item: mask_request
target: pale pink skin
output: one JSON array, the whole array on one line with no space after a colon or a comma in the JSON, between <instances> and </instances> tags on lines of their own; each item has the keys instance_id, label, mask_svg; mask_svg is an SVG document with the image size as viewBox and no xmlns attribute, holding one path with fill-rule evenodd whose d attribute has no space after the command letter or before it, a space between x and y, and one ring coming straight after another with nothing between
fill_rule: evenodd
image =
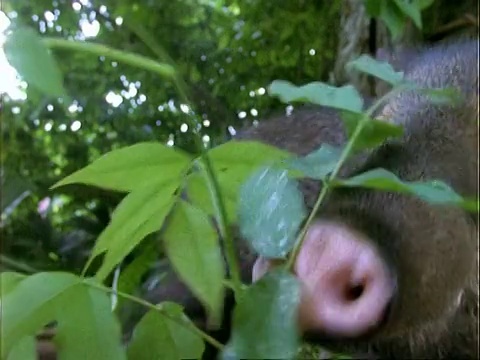
<instances>
[{"instance_id":1,"label":"pale pink skin","mask_svg":"<svg viewBox=\"0 0 480 360\"><path fill-rule=\"evenodd\" d=\"M302 331L317 330L331 336L346 337L355 337L363 335L379 324L383 318L387 307L392 298L394 290L394 283L390 273L377 249L359 234L342 224L324 221L318 221L310 227L296 261L294 269L296 274L303 285L301 302L299 312L299 324ZM262 277L273 264L260 256L254 264L252 277L254 281ZM361 286L363 290L356 298L347 291L356 286Z\"/></svg>"}]
</instances>

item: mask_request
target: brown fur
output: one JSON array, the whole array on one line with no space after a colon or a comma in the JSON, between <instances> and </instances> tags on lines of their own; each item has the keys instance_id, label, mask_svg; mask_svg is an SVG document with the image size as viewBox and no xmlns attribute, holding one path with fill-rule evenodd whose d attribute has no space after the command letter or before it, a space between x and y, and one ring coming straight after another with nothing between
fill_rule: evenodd
<instances>
[{"instance_id":1,"label":"brown fur","mask_svg":"<svg viewBox=\"0 0 480 360\"><path fill-rule=\"evenodd\" d=\"M411 196L356 188L334 191L321 209L319 216L338 219L360 230L379 246L398 277L398 292L387 321L380 330L369 338L332 341L324 343L335 349L356 353L365 353L383 358L477 358L478 346L478 240L477 217L455 207L430 205ZM462 101L455 105L434 105L425 95L405 91L389 101L378 116L405 126L405 134L402 138L388 141L359 162L345 166L344 175L353 175L375 168L381 167L393 172L402 179L411 181L440 179L465 196L478 197L478 39L445 44L415 52L416 56L403 62L406 78L424 87L453 87L462 92ZM245 139L257 139L302 155L315 149L324 142L336 145L344 140L341 122L336 113L328 109L299 111L291 117L269 121L240 135ZM318 191L318 183L303 187L307 199L312 198L312 191ZM308 339L321 342L321 334L309 334Z\"/></svg>"}]
</instances>

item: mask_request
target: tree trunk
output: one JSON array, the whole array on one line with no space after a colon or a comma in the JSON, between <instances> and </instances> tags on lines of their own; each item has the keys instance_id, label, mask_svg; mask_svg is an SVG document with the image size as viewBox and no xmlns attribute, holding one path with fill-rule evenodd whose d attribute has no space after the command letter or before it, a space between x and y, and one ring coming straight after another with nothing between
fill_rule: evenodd
<instances>
[{"instance_id":1,"label":"tree trunk","mask_svg":"<svg viewBox=\"0 0 480 360\"><path fill-rule=\"evenodd\" d=\"M384 49L389 52L398 53L426 42L436 42L449 37L468 36L478 36L478 0L451 1L447 0L437 0L427 9L422 12L423 32L415 27L412 21L408 20L401 35L398 39L393 40L390 33L382 20L368 18L363 0L344 0L340 9L341 26L338 36L338 44L336 61L330 81L336 85L351 84L356 87L364 97L374 97L379 95L378 85L372 78L357 72L347 72L344 67L348 62L355 59L362 54L376 55L377 49Z\"/></svg>"}]
</instances>

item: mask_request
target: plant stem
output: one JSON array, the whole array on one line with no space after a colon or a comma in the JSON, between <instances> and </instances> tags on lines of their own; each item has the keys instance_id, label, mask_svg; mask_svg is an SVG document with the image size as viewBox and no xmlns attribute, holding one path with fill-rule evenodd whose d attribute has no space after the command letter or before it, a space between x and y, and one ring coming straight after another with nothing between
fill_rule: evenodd
<instances>
[{"instance_id":1,"label":"plant stem","mask_svg":"<svg viewBox=\"0 0 480 360\"><path fill-rule=\"evenodd\" d=\"M208 149L206 149L197 128L197 124L191 116L186 119L194 132L194 137L196 146L200 152L201 163L205 172L205 176L210 192L211 198L215 211L215 217L219 228L220 234L225 246L225 254L229 269L232 282L232 286L236 299L242 288L238 261L236 256L232 233L229 226L227 226L227 218L225 206L218 181L214 172L212 164L208 154ZM127 20L125 23L151 50L161 61L171 65L174 68L176 68L173 60L163 48L144 28L141 24L131 22ZM189 104L193 107L193 103L189 99L187 93L187 85L179 74L175 73L173 80L182 101Z\"/></svg>"},{"instance_id":2,"label":"plant stem","mask_svg":"<svg viewBox=\"0 0 480 360\"><path fill-rule=\"evenodd\" d=\"M352 151L358 137L372 115L384 101L404 88L399 86L395 89L394 89L383 96L377 101L363 114L352 135L346 145L334 169L328 178L324 182L321 190L312 210L309 215L304 225L290 254L286 265L287 269L292 270L297 256L300 250L309 227L331 187L331 183L335 179L344 163Z\"/></svg>"},{"instance_id":3,"label":"plant stem","mask_svg":"<svg viewBox=\"0 0 480 360\"><path fill-rule=\"evenodd\" d=\"M174 317L165 312L160 306L156 305L137 297L118 291L112 289L102 285L89 281L85 281L84 283L89 286L93 287L110 294L113 294L136 303L146 307L152 310L157 311L165 317L190 330L207 342L219 350L223 349L224 345L222 344L212 337L198 328L190 322Z\"/></svg>"},{"instance_id":4,"label":"plant stem","mask_svg":"<svg viewBox=\"0 0 480 360\"><path fill-rule=\"evenodd\" d=\"M33 274L34 274L40 271L36 269L27 264L18 261L10 258L4 255L0 255L0 264L4 265L7 267L21 271L26 273Z\"/></svg>"},{"instance_id":5,"label":"plant stem","mask_svg":"<svg viewBox=\"0 0 480 360\"><path fill-rule=\"evenodd\" d=\"M207 175L206 177L209 189L212 196L212 200L215 210L217 218L222 219L222 222L218 221L218 225L221 236L224 240L226 260L229 266L230 274L232 282L232 287L237 301L242 288L242 284L240 276L239 266L236 255L232 233L229 226L226 225L227 216L224 202L222 200L221 191L216 178L209 158L206 155L204 159L205 170ZM214 176L209 176L210 174Z\"/></svg>"},{"instance_id":6,"label":"plant stem","mask_svg":"<svg viewBox=\"0 0 480 360\"><path fill-rule=\"evenodd\" d=\"M179 93L181 99L186 103L192 105L187 96L187 86L181 77L176 73L173 61L156 41L151 37L147 37L147 32L132 25L131 28L162 61L167 60L168 63L161 63L146 57L132 53L114 49L104 45L86 42L75 41L46 37L43 40L47 47L73 50L116 59L121 62L147 70L156 73L173 81ZM225 244L227 261L229 267L235 294L239 293L242 285L240 277L239 265L235 255L232 233L226 223L226 211L221 196L221 192L205 147L198 131L196 122L190 117L186 118L193 130L195 142L197 147L200 152L200 158L205 167L207 180L211 185L210 189L213 203L216 210L216 218ZM93 259L90 259L81 273L84 274Z\"/></svg>"},{"instance_id":7,"label":"plant stem","mask_svg":"<svg viewBox=\"0 0 480 360\"><path fill-rule=\"evenodd\" d=\"M56 48L78 51L99 56L103 56L114 59L120 62L144 69L160 75L169 79L173 79L175 75L175 70L171 65L160 63L144 56L128 52L121 50L117 50L105 45L87 42L68 40L58 38L44 37L42 40L46 46L53 49Z\"/></svg>"}]
</instances>

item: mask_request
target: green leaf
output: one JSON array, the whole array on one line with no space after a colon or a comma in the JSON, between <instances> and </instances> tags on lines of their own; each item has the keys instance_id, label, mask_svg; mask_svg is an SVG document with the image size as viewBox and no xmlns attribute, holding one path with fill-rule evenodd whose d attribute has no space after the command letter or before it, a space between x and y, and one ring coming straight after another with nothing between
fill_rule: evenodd
<instances>
[{"instance_id":1,"label":"green leaf","mask_svg":"<svg viewBox=\"0 0 480 360\"><path fill-rule=\"evenodd\" d=\"M347 63L346 68L349 71L353 69L376 77L386 82L395 86L399 84L403 81L403 72L396 72L393 68L389 63L375 60L371 56L367 55L362 55L354 60Z\"/></svg>"},{"instance_id":2,"label":"green leaf","mask_svg":"<svg viewBox=\"0 0 480 360\"><path fill-rule=\"evenodd\" d=\"M459 195L450 187L442 181L434 180L423 182L420 181L408 182L401 181L396 175L384 169L379 168L361 174L345 180L336 179L334 183L336 185L352 187L362 187L375 189L385 191L389 191L412 194L427 202L432 204L453 205L459 206L470 211L478 211L478 200L464 199Z\"/></svg>"},{"instance_id":3,"label":"green leaf","mask_svg":"<svg viewBox=\"0 0 480 360\"><path fill-rule=\"evenodd\" d=\"M361 112L363 107L363 100L356 89L350 85L339 87L335 87L319 82L312 82L306 85L298 87L287 81L275 80L269 87L269 91L270 95L279 97L281 101L285 103L300 102L307 102L319 105L355 112Z\"/></svg>"},{"instance_id":4,"label":"green leaf","mask_svg":"<svg viewBox=\"0 0 480 360\"><path fill-rule=\"evenodd\" d=\"M11 66L13 66L24 80L31 85L47 95L54 97L61 97L66 94L61 73L55 60L51 55L48 48L45 46L37 32L29 28L17 28L8 36L4 45L4 49L6 57Z\"/></svg>"},{"instance_id":5,"label":"green leaf","mask_svg":"<svg viewBox=\"0 0 480 360\"><path fill-rule=\"evenodd\" d=\"M400 10L393 1L381 1L381 8L380 17L387 27L391 33L393 39L398 39L402 33L404 29L406 22L406 17Z\"/></svg>"},{"instance_id":6,"label":"green leaf","mask_svg":"<svg viewBox=\"0 0 480 360\"><path fill-rule=\"evenodd\" d=\"M39 273L28 277L18 283L12 290L2 297L2 328L1 347L4 354L8 354L13 347L26 336L34 336L35 332L50 322L56 319L57 310L64 306L68 307L71 305L65 302L66 294L73 286L78 285L82 279L72 274L62 273Z\"/></svg>"},{"instance_id":7,"label":"green leaf","mask_svg":"<svg viewBox=\"0 0 480 360\"><path fill-rule=\"evenodd\" d=\"M385 0L364 0L364 4L368 15L371 17L377 17L380 15L381 11L381 2Z\"/></svg>"},{"instance_id":8,"label":"green leaf","mask_svg":"<svg viewBox=\"0 0 480 360\"><path fill-rule=\"evenodd\" d=\"M200 172L196 172L189 175L187 179L187 186L186 184L188 198L193 205L211 216L215 216L216 212L213 203L212 203L210 191L207 185L205 177ZM228 185L228 179L226 184L225 177L223 176L221 181L219 181L219 186L226 210L227 220L228 225L236 222L237 212L237 200L238 194L235 190L236 187L232 187Z\"/></svg>"},{"instance_id":9,"label":"green leaf","mask_svg":"<svg viewBox=\"0 0 480 360\"><path fill-rule=\"evenodd\" d=\"M291 249L295 242L297 232L306 214L302 193L298 188L296 181L288 178L288 171L269 168L262 168L253 175L244 183L240 192L239 203L239 220L240 230L243 236L257 253L268 258L283 258Z\"/></svg>"},{"instance_id":10,"label":"green leaf","mask_svg":"<svg viewBox=\"0 0 480 360\"><path fill-rule=\"evenodd\" d=\"M185 202L181 201L176 205L164 234L165 250L174 268L184 282L201 301L215 321L220 320L223 302L223 295L224 263L219 244L217 234L210 220L204 212Z\"/></svg>"},{"instance_id":11,"label":"green leaf","mask_svg":"<svg viewBox=\"0 0 480 360\"><path fill-rule=\"evenodd\" d=\"M233 313L233 320L232 335L228 345L223 355L224 359L234 357L240 359L291 359L296 353L299 346L299 335L297 327L297 313L300 300L300 285L297 279L285 270L273 270L248 288L241 298Z\"/></svg>"},{"instance_id":12,"label":"green leaf","mask_svg":"<svg viewBox=\"0 0 480 360\"><path fill-rule=\"evenodd\" d=\"M6 169L2 169L0 173L2 193L2 200L0 206L2 216L9 216L22 201L27 198L30 194L36 190L36 186L31 181L25 177L20 176L12 171L7 171Z\"/></svg>"},{"instance_id":13,"label":"green leaf","mask_svg":"<svg viewBox=\"0 0 480 360\"><path fill-rule=\"evenodd\" d=\"M26 278L22 281L2 299L2 349L5 354L9 354L11 349L15 352L25 350L19 348L26 337L32 336L41 328L55 319L58 323L55 340L60 359L125 359L124 352L121 343L121 336L119 324L111 311L108 295L104 292L85 285L82 278L66 273L55 272L53 273L39 273Z\"/></svg>"},{"instance_id":14,"label":"green leaf","mask_svg":"<svg viewBox=\"0 0 480 360\"><path fill-rule=\"evenodd\" d=\"M230 44L231 40L231 38L225 34L225 35L220 37L218 43L218 49L219 51L225 49Z\"/></svg>"},{"instance_id":15,"label":"green leaf","mask_svg":"<svg viewBox=\"0 0 480 360\"><path fill-rule=\"evenodd\" d=\"M162 312L151 310L142 318L135 328L133 334L132 339L128 347L128 358L132 360L155 360L160 359L170 360L193 359L200 359L204 350L204 344L201 338L188 328L188 326L194 326L188 318L183 313L182 307L175 303L165 302L160 305Z\"/></svg>"},{"instance_id":16,"label":"green leaf","mask_svg":"<svg viewBox=\"0 0 480 360\"><path fill-rule=\"evenodd\" d=\"M237 169L237 167L249 167L250 171L256 168L256 167L268 165L288 158L292 156L290 153L275 147L255 141L237 141L233 140L212 149L207 153L212 164L215 173L222 172L229 170Z\"/></svg>"},{"instance_id":17,"label":"green leaf","mask_svg":"<svg viewBox=\"0 0 480 360\"><path fill-rule=\"evenodd\" d=\"M10 352L6 358L6 360L36 360L37 356L36 339L32 336L27 336L22 339L16 344L15 344Z\"/></svg>"},{"instance_id":18,"label":"green leaf","mask_svg":"<svg viewBox=\"0 0 480 360\"><path fill-rule=\"evenodd\" d=\"M214 206L211 199L209 189L205 179L200 172L195 172L188 175L186 189L188 198L192 203L195 206L203 211L209 215L214 215L215 211Z\"/></svg>"},{"instance_id":19,"label":"green leaf","mask_svg":"<svg viewBox=\"0 0 480 360\"><path fill-rule=\"evenodd\" d=\"M15 289L16 286L22 281L26 278L26 276L22 274L14 272L5 271L0 274L0 299L7 295L10 292Z\"/></svg>"},{"instance_id":20,"label":"green leaf","mask_svg":"<svg viewBox=\"0 0 480 360\"><path fill-rule=\"evenodd\" d=\"M436 0L416 0L416 1L418 5L417 5L420 10L424 10L431 6L434 2Z\"/></svg>"},{"instance_id":21,"label":"green leaf","mask_svg":"<svg viewBox=\"0 0 480 360\"><path fill-rule=\"evenodd\" d=\"M375 119L369 119L358 136L353 146L353 150L358 150L376 147L381 144L387 139L397 137L401 137L403 134L403 127L389 122ZM348 137L351 138L356 128L364 115L345 111L341 113L341 118L345 125Z\"/></svg>"},{"instance_id":22,"label":"green leaf","mask_svg":"<svg viewBox=\"0 0 480 360\"><path fill-rule=\"evenodd\" d=\"M423 88L419 89L420 92L428 96L430 102L434 104L443 105L458 105L462 100L462 96L461 92L454 88L451 87L447 88L439 89Z\"/></svg>"},{"instance_id":23,"label":"green leaf","mask_svg":"<svg viewBox=\"0 0 480 360\"><path fill-rule=\"evenodd\" d=\"M112 218L110 223L100 235L92 252L91 259L106 251L106 253L103 263L96 275L96 279L103 280L117 264L123 260L146 236L160 229L166 217L174 203L175 198L174 194L180 184L174 183L170 183L160 187L156 185L151 185L147 187L136 190L127 195L117 207L113 213Z\"/></svg>"},{"instance_id":24,"label":"green leaf","mask_svg":"<svg viewBox=\"0 0 480 360\"><path fill-rule=\"evenodd\" d=\"M191 161L190 157L182 151L157 142L144 142L112 151L102 156L86 167L68 176L54 185L53 188L68 184L77 183L82 183L108 189L127 192L156 183L160 184L170 182L174 180L180 181L181 174L186 171Z\"/></svg>"},{"instance_id":25,"label":"green leaf","mask_svg":"<svg viewBox=\"0 0 480 360\"><path fill-rule=\"evenodd\" d=\"M260 166L272 165L273 166L294 156L288 152L256 141L237 141L233 140L214 148L209 151L209 156L222 196L225 201L228 219L230 223L236 221L238 211L237 207L239 191L242 185L252 173ZM196 206L200 207L208 214L214 214L214 210L213 205L210 200L210 193L208 196L208 202L205 190L209 192L205 180L195 179L195 175L188 191L192 191L192 200Z\"/></svg>"},{"instance_id":26,"label":"green leaf","mask_svg":"<svg viewBox=\"0 0 480 360\"><path fill-rule=\"evenodd\" d=\"M124 293L130 294L134 294L135 291L141 283L142 278L147 272L158 257L158 253L157 249L158 245L156 241L150 241L146 246L142 247L141 251L121 272L118 281L118 290ZM118 300L118 304L116 310L120 309L124 303L131 303L126 299L119 297Z\"/></svg>"},{"instance_id":27,"label":"green leaf","mask_svg":"<svg viewBox=\"0 0 480 360\"><path fill-rule=\"evenodd\" d=\"M419 5L418 1L404 0L393 0L399 9L408 17L412 19L417 28L421 30L422 29L422 25L421 14Z\"/></svg>"},{"instance_id":28,"label":"green leaf","mask_svg":"<svg viewBox=\"0 0 480 360\"><path fill-rule=\"evenodd\" d=\"M243 184L252 174L257 168L248 166L241 166L239 165L232 169L228 169L224 172L218 174L217 179L223 196L228 196L228 198L234 197L237 203L240 190Z\"/></svg>"},{"instance_id":29,"label":"green leaf","mask_svg":"<svg viewBox=\"0 0 480 360\"><path fill-rule=\"evenodd\" d=\"M333 171L340 157L342 152L341 148L334 147L328 144L322 144L320 148L304 157L299 157L288 162L288 168L299 171L306 177L321 180L325 179L327 175Z\"/></svg>"},{"instance_id":30,"label":"green leaf","mask_svg":"<svg viewBox=\"0 0 480 360\"><path fill-rule=\"evenodd\" d=\"M126 359L126 354L121 341L121 331L119 322L112 312L110 300L108 294L98 289L91 287L82 284L71 289L68 294L69 301L66 301L64 305L57 310L58 316L58 324L55 339L55 343L57 346L59 359L87 359L91 360L116 359Z\"/></svg>"}]
</instances>

